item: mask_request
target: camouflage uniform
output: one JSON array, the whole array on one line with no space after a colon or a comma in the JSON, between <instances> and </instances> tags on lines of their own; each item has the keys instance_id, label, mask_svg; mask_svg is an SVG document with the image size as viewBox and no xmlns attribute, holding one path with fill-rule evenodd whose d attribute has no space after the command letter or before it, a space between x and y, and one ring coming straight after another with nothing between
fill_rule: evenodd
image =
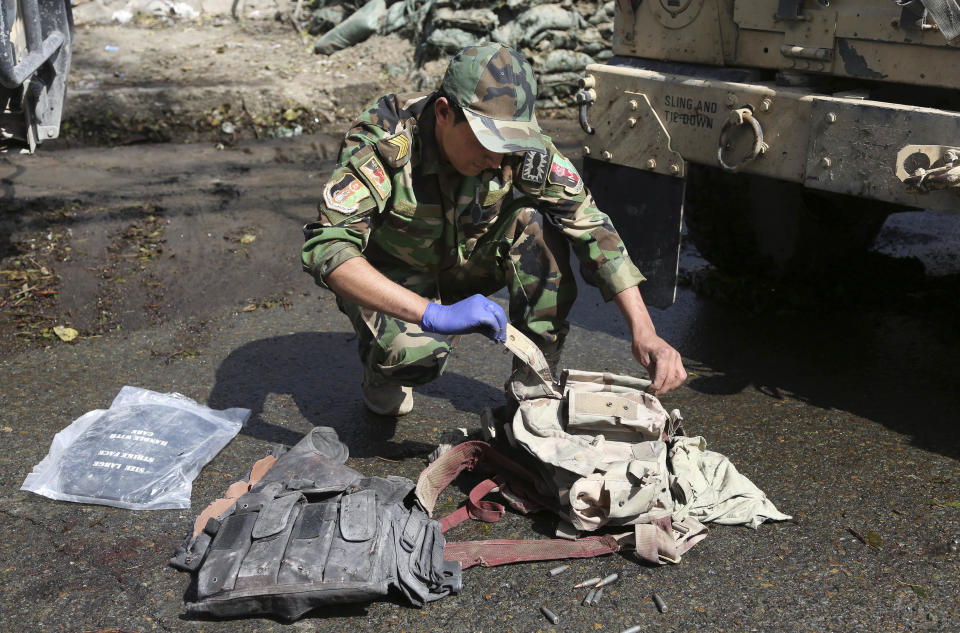
<instances>
[{"instance_id":1,"label":"camouflage uniform","mask_svg":"<svg viewBox=\"0 0 960 633\"><path fill-rule=\"evenodd\" d=\"M475 177L464 177L441 159L435 135L434 93L387 95L370 106L351 127L340 149L339 164L324 189L317 222L304 226L303 267L324 288L326 276L344 261L361 255L388 278L431 300L449 305L476 293L488 295L506 286L510 294L509 319L556 361L568 328L566 319L577 292L569 261L569 244L607 300L643 280L607 216L598 210L574 167L542 133L536 140L547 150L507 153L499 170L487 170ZM358 333L362 362L379 374L404 385L424 384L440 375L456 337L423 332L422 327L337 299ZM489 63L476 93L507 102L501 106L535 123L532 97L525 104L502 96L500 85L532 80L532 72L525 75L516 54L504 47L510 54L497 55ZM506 152L513 149L509 122L492 130L467 117L478 138L493 134Z\"/></svg>"}]
</instances>

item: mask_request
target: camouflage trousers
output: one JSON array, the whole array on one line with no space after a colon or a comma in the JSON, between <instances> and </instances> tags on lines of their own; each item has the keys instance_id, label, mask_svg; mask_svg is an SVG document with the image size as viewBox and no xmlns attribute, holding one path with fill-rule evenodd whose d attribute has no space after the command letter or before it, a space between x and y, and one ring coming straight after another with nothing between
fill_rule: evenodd
<instances>
[{"instance_id":1,"label":"camouflage trousers","mask_svg":"<svg viewBox=\"0 0 960 633\"><path fill-rule=\"evenodd\" d=\"M511 323L534 341L553 364L558 362L563 342L569 329L567 317L577 295L576 283L570 267L570 247L563 235L536 209L528 205L504 211L493 228L479 240L467 259L457 266L437 273L423 273L371 263L385 276L420 295L445 304L450 304L478 293L488 295L506 287L510 297L508 315ZM442 375L451 350L460 337L424 332L420 326L354 304L338 297L338 307L349 317L358 336L361 361L367 368L391 381L410 386L424 384Z\"/></svg>"}]
</instances>

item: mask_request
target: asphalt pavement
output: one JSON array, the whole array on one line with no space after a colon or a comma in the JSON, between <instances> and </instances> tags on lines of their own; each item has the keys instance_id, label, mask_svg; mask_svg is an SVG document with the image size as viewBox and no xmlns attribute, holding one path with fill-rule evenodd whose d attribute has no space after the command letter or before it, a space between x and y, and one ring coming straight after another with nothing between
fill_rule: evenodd
<instances>
[{"instance_id":1,"label":"asphalt pavement","mask_svg":"<svg viewBox=\"0 0 960 633\"><path fill-rule=\"evenodd\" d=\"M313 214L308 203L330 166L329 153L302 140L249 145L249 151L232 154L180 145L133 148L85 156L71 152L10 159L5 175L6 204L55 199L79 200L84 221L72 224L73 240L114 231L126 216L107 211L138 196L158 208L167 222L165 252L156 264L171 286L156 318L70 343L34 346L0 359L0 512L5 530L0 549L0 609L3 631L231 631L487 631L621 631L635 624L652 631L959 631L960 627L960 453L958 371L960 340L954 315L935 308L936 297L891 283L884 292L916 299L893 302L863 299L825 304L769 303L761 310L682 286L675 307L651 311L659 332L682 352L691 378L662 402L683 412L687 434L705 436L709 448L725 454L793 520L748 528L718 525L676 565L653 567L638 563L628 554L572 562L564 573L550 577L551 562L466 570L462 592L417 610L398 597L368 604L322 609L293 624L261 618L210 620L187 617L182 600L190 579L166 564L199 512L277 443L291 445L316 425L332 426L350 449L349 465L365 474L416 477L442 431L478 427L480 410L501 403L510 360L503 348L478 336L465 336L442 379L416 390L414 413L395 421L369 414L360 403L356 339L331 298L298 269L299 226ZM254 412L249 423L194 480L191 510L135 511L54 501L18 490L24 478L46 453L54 434L86 411L106 407L124 384L186 395L215 408L246 407ZM642 375L615 307L585 286L576 305L564 367ZM99 213L90 202L104 186L43 187L37 165L92 160L108 175L134 170L133 151L169 166L194 155L191 172L206 185L185 177L143 193L117 184ZM448 533L449 540L549 537L551 518L507 513L497 525L469 522ZM621 576L596 607L581 607L577 581L614 572ZM255 167L207 173L227 154L233 161L257 160ZM257 239L238 247L228 236L253 223ZM447 489L445 504L463 502L462 486ZM539 611L546 603L560 618L554 626ZM656 591L669 607L660 614L650 596ZM688 256L686 272L702 265ZM264 302L268 288L279 298Z\"/></svg>"}]
</instances>

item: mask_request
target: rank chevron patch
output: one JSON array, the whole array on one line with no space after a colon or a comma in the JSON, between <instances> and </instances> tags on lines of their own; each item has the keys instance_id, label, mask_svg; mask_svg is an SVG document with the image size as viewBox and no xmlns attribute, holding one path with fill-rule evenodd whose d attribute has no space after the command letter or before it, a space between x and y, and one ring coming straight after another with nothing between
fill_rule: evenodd
<instances>
[{"instance_id":1,"label":"rank chevron patch","mask_svg":"<svg viewBox=\"0 0 960 633\"><path fill-rule=\"evenodd\" d=\"M408 153L410 145L410 141L404 133L387 140L386 143L395 146L397 149L396 161L401 161Z\"/></svg>"}]
</instances>

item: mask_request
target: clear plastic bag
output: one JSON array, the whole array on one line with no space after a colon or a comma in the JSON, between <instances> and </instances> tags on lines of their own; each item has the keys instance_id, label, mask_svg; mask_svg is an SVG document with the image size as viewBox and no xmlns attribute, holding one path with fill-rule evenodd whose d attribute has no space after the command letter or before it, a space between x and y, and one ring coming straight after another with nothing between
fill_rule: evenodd
<instances>
[{"instance_id":1,"label":"clear plastic bag","mask_svg":"<svg viewBox=\"0 0 960 633\"><path fill-rule=\"evenodd\" d=\"M93 503L131 509L189 509L193 478L239 431L252 412L248 409L234 408L220 411L211 409L179 394L163 394L125 385L108 409L91 411L78 418L55 436L48 454L25 479L21 489L58 500Z\"/></svg>"}]
</instances>

